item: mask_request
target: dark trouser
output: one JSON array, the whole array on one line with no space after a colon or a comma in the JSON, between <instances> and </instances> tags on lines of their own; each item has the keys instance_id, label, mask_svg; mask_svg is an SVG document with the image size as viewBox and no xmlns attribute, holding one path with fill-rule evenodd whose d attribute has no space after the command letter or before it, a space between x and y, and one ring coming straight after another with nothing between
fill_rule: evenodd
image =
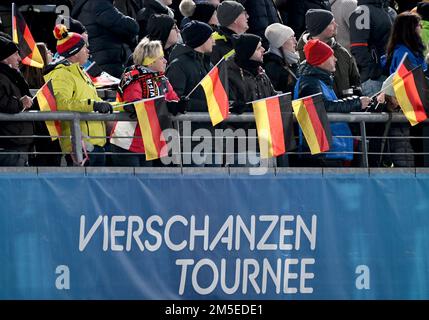
<instances>
[{"instance_id":1,"label":"dark trouser","mask_svg":"<svg viewBox=\"0 0 429 320\"><path fill-rule=\"evenodd\" d=\"M146 161L145 154L135 153L119 147L111 143L110 147L112 154L111 158L112 166L119 167L152 167L152 161Z\"/></svg>"},{"instance_id":2,"label":"dark trouser","mask_svg":"<svg viewBox=\"0 0 429 320\"><path fill-rule=\"evenodd\" d=\"M89 166L100 167L105 166L106 162L106 158L105 151L104 147L96 146L95 145L93 151L88 153L88 157L89 159L85 162L85 166ZM65 157L67 164L67 166L73 166L74 164L71 155L66 155Z\"/></svg>"},{"instance_id":3,"label":"dark trouser","mask_svg":"<svg viewBox=\"0 0 429 320\"><path fill-rule=\"evenodd\" d=\"M24 151L8 149L5 149L0 151L0 166L10 166L17 167L28 166L28 154L17 154L20 152L26 152Z\"/></svg>"}]
</instances>

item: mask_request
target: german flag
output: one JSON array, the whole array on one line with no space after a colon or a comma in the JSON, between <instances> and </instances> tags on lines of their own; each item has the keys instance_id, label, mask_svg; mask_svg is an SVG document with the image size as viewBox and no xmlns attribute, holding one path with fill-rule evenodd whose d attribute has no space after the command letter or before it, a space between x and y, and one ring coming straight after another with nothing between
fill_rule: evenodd
<instances>
[{"instance_id":1,"label":"german flag","mask_svg":"<svg viewBox=\"0 0 429 320\"><path fill-rule=\"evenodd\" d=\"M162 131L173 127L169 117L168 110L165 101L164 96L154 98L140 101L134 103L144 145L146 154L146 160L154 160L168 155L167 145Z\"/></svg>"},{"instance_id":2,"label":"german flag","mask_svg":"<svg viewBox=\"0 0 429 320\"><path fill-rule=\"evenodd\" d=\"M293 119L290 93L272 97L252 102L257 129L261 158L269 158L281 155L288 151L293 150L296 146L293 131Z\"/></svg>"},{"instance_id":3,"label":"german flag","mask_svg":"<svg viewBox=\"0 0 429 320\"><path fill-rule=\"evenodd\" d=\"M14 2L12 5L12 30L13 40L18 46L20 50L20 54L22 59L22 63L28 65L38 68L44 68L44 63L42 57L38 48L37 47L29 28L22 15L16 7Z\"/></svg>"},{"instance_id":4,"label":"german flag","mask_svg":"<svg viewBox=\"0 0 429 320\"><path fill-rule=\"evenodd\" d=\"M409 60L405 58L396 71L392 80L394 92L397 100L404 114L412 126L413 126L427 119L426 109L428 110L429 104L427 92L428 92L428 87L421 65L413 68L413 66Z\"/></svg>"},{"instance_id":5,"label":"german flag","mask_svg":"<svg viewBox=\"0 0 429 320\"><path fill-rule=\"evenodd\" d=\"M310 149L312 155L324 152L329 151L332 138L332 136L326 112L321 94L305 97L304 98L292 101L292 105L295 115Z\"/></svg>"},{"instance_id":6,"label":"german flag","mask_svg":"<svg viewBox=\"0 0 429 320\"><path fill-rule=\"evenodd\" d=\"M40 110L46 112L57 112L57 105L52 85L51 81L49 80L37 93L36 95L38 102ZM60 137L62 132L61 127L61 121L45 121L46 125L52 140L54 141Z\"/></svg>"},{"instance_id":7,"label":"german flag","mask_svg":"<svg viewBox=\"0 0 429 320\"><path fill-rule=\"evenodd\" d=\"M228 84L226 66L223 58L201 81L200 83L205 93L209 113L213 127L227 118L229 114L229 102L227 92L227 82Z\"/></svg>"}]
</instances>

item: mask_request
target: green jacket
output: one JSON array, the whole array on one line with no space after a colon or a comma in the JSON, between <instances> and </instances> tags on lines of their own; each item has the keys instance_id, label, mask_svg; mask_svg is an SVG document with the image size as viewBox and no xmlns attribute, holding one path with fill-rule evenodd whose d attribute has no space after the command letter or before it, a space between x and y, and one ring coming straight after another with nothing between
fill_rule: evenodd
<instances>
[{"instance_id":1,"label":"green jacket","mask_svg":"<svg viewBox=\"0 0 429 320\"><path fill-rule=\"evenodd\" d=\"M51 68L44 77L45 81L51 80L57 104L58 111L93 112L93 102L102 100L98 97L96 89L89 77L85 73L78 64L73 64L66 61L56 65ZM104 122L100 121L82 121L80 125L84 142L103 147L106 142L106 127ZM63 138L59 139L63 153L72 151L70 136L71 132L71 122L62 120L61 125ZM89 138L95 136L104 138Z\"/></svg>"}]
</instances>

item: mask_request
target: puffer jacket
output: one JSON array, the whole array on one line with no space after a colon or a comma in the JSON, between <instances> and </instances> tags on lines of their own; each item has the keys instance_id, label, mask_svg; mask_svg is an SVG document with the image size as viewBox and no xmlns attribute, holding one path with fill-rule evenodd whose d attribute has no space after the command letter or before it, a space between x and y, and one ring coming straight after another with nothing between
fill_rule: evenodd
<instances>
[{"instance_id":1,"label":"puffer jacket","mask_svg":"<svg viewBox=\"0 0 429 320\"><path fill-rule=\"evenodd\" d=\"M304 97L320 93L322 92L322 88L320 84L320 81L332 88L333 82L332 74L322 69L310 65L305 63L300 66L300 78L298 90L298 97ZM359 97L356 96L330 101L323 95L324 105L327 112L332 112L347 113L361 110L361 103Z\"/></svg>"},{"instance_id":2,"label":"puffer jacket","mask_svg":"<svg viewBox=\"0 0 429 320\"><path fill-rule=\"evenodd\" d=\"M358 0L358 6L353 12L350 17L350 46L352 55L355 57L359 70L362 83L369 79L376 80L384 73L380 63L381 56L385 54L386 47L392 25L392 17L390 16L388 8L384 6L385 0Z\"/></svg>"},{"instance_id":3,"label":"puffer jacket","mask_svg":"<svg viewBox=\"0 0 429 320\"><path fill-rule=\"evenodd\" d=\"M234 59L227 61L228 67L229 98L232 102L232 112L248 112L252 111L252 105L246 103L278 94L274 89L269 79L261 65L255 62L251 63L252 68L245 68L239 65L239 63ZM233 103L240 103L242 106L238 110L234 108L235 104ZM245 103L247 107L243 107Z\"/></svg>"},{"instance_id":4,"label":"puffer jacket","mask_svg":"<svg viewBox=\"0 0 429 320\"><path fill-rule=\"evenodd\" d=\"M334 74L334 91L338 97L344 97L343 91L352 87L360 87L361 83L360 79L360 75L355 60L347 50L332 38L327 44L333 49L335 57L337 58L336 66L336 70ZM299 40L297 46L297 50L299 53L301 61L305 60L304 46L309 40L309 33L304 33Z\"/></svg>"},{"instance_id":5,"label":"puffer jacket","mask_svg":"<svg viewBox=\"0 0 429 320\"><path fill-rule=\"evenodd\" d=\"M139 28L137 22L133 19L124 15L113 6L111 0L99 0L95 1L85 0L77 0L72 11L72 17L80 21L86 27L88 34L91 54L93 58L102 69L108 73L118 78L120 77L125 67L128 57L131 53L131 48L135 47Z\"/></svg>"},{"instance_id":6,"label":"puffer jacket","mask_svg":"<svg viewBox=\"0 0 429 320\"><path fill-rule=\"evenodd\" d=\"M11 68L6 64L0 63L0 112L11 114L19 113L24 109L20 98L26 95L31 96L27 83L20 73L16 70ZM0 128L0 136L16 136L16 138L4 138L0 139L0 148L16 150L26 149L33 142L33 138L19 138L19 136L29 136L33 135L33 123L25 121L6 121L1 123Z\"/></svg>"},{"instance_id":7,"label":"puffer jacket","mask_svg":"<svg viewBox=\"0 0 429 320\"><path fill-rule=\"evenodd\" d=\"M170 63L166 71L166 75L175 91L180 98L190 93L193 88L198 84L211 69L213 66L210 61L210 55L202 54L183 44L177 44L173 49L170 55ZM207 104L204 92L200 85L191 95L186 111L199 112L207 112Z\"/></svg>"},{"instance_id":8,"label":"puffer jacket","mask_svg":"<svg viewBox=\"0 0 429 320\"><path fill-rule=\"evenodd\" d=\"M57 109L61 111L92 112L94 101L103 101L98 97L96 89L91 80L77 63L72 64L64 60L57 64L49 67L46 71L46 75L44 76L45 82L51 80L52 85L57 104ZM85 142L102 147L106 144L106 127L104 122L100 121L81 121L80 126L82 132L82 136ZM61 125L63 138L60 139L61 148L63 152L70 152L72 149L71 141L69 137L71 134L71 125L69 121L62 121ZM98 137L96 138L88 138L90 137Z\"/></svg>"}]
</instances>

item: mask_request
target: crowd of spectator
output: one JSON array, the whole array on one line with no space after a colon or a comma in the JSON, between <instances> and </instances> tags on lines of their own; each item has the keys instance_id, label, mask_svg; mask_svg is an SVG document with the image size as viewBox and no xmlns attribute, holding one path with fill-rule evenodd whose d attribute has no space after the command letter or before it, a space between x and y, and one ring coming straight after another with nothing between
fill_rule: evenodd
<instances>
[{"instance_id":1,"label":"crowd of spectator","mask_svg":"<svg viewBox=\"0 0 429 320\"><path fill-rule=\"evenodd\" d=\"M85 70L92 60L105 72L121 80L116 90L119 101L129 102L164 95L171 114L190 112L207 112L207 104L203 88L193 89L215 65L224 59L228 70L228 93L231 113L239 114L252 111L250 102L290 91L294 99L321 93L326 111L347 113L364 110L373 102L388 105L391 111L399 109L394 98L379 94L384 80L395 71L405 52L413 64L427 70L426 57L429 34L429 1L347 0L183 0L71 0L54 2L68 6L70 15L56 17L56 23L52 26L55 48L49 48L48 41L37 43L45 62L44 70L20 65L19 49L10 38L10 12L1 11L0 58L0 113L17 113L28 110L38 110L37 100L31 98L30 89L38 89L49 80L52 84L59 110L69 111L109 113L113 110L111 102L102 100ZM103 121L81 122L81 128L88 157L87 165L144 166L153 165L145 160L140 128L135 121L115 123L111 132ZM71 153L70 125L67 121L61 124L63 137L58 141L28 138L29 136L46 134L46 127L28 122L9 122L0 126L0 136L17 136L0 139L0 165L61 165L61 155L52 156L26 157L31 150L64 153L67 166L77 164ZM294 165L315 164L325 166L350 166L350 157L338 157L333 160L323 155L316 157L304 156L293 160ZM409 124L392 125L387 129L382 123L368 127L369 134L407 137L411 133ZM390 147L395 152L413 153L414 149L423 150L429 148L425 142L415 146L408 138L396 140ZM413 155L386 157L384 163L374 160L371 165L415 166ZM356 129L345 124L341 130L352 135ZM370 150L381 152L379 143L370 144ZM135 110L126 107L126 111L135 117ZM114 155L106 159L105 151L112 151ZM419 134L424 136L429 134L420 128ZM38 29L37 24L32 24L31 30ZM22 1L14 1L19 5L28 4ZM50 50L55 51L54 59ZM337 129L332 127L333 135Z\"/></svg>"}]
</instances>

